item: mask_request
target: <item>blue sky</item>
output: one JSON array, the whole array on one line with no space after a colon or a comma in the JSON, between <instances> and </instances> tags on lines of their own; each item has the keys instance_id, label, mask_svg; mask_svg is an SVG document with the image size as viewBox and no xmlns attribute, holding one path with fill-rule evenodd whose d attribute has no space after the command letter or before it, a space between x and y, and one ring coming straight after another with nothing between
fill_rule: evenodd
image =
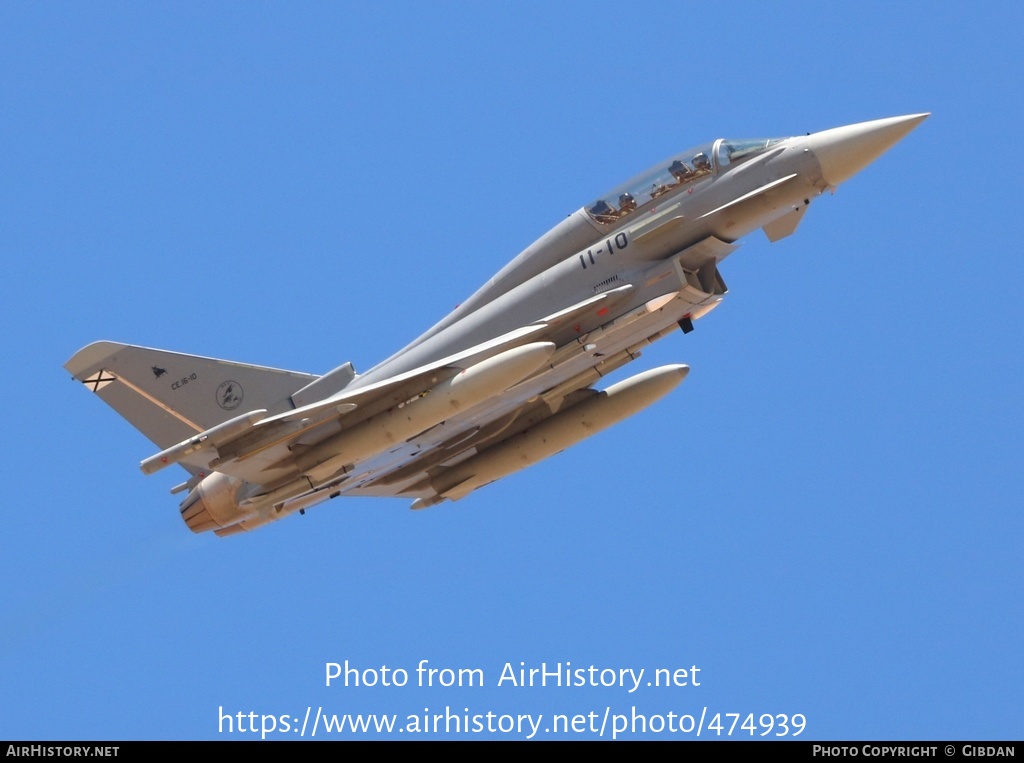
<instances>
[{"instance_id":1,"label":"blue sky","mask_svg":"<svg viewBox=\"0 0 1024 763\"><path fill-rule=\"evenodd\" d=\"M1023 13L1017 3L989 3L970 13L927 4L870 3L750 5L620 4L4 4L0 10L0 254L4 356L6 549L0 558L0 738L218 739L218 712L265 715L443 713L552 714L804 714L810 739L1021 738L1023 570L1020 225ZM418 335L562 217L656 161L707 139L795 134L922 110L934 115L883 158L811 209L795 235L775 244L753 234L722 269L731 294L692 334L667 337L617 378L665 363L688 362L692 373L669 398L606 433L461 501L414 514L405 500L339 500L260 531L228 540L192 535L179 519L171 469L146 479L137 466L154 448L61 369L78 348L100 338L320 373L350 359L363 371ZM700 668L700 687L497 687L504 664L612 668ZM325 687L325 663L346 661L361 668L405 668L409 687ZM480 668L483 688L412 687L421 659L438 668Z\"/></svg>"}]
</instances>

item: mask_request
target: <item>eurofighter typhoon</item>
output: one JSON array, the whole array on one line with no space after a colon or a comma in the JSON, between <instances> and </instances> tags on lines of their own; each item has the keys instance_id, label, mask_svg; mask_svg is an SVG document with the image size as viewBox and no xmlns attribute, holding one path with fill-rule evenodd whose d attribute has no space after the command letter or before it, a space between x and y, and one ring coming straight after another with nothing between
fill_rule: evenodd
<instances>
[{"instance_id":1,"label":"eurofighter typhoon","mask_svg":"<svg viewBox=\"0 0 1024 763\"><path fill-rule=\"evenodd\" d=\"M793 233L813 200L853 176L905 136L929 115L917 114L853 124L797 137L743 140L719 139L676 154L575 212L526 248L464 303L411 344L361 375L348 363L320 376L104 341L84 347L65 364L66 369L149 438L160 451L140 462L146 475L176 464L190 475L170 492L186 494L179 511L190 530L225 536L253 529L341 495L407 497L415 510L463 498L483 486L547 458L654 403L682 381L690 369L681 364L647 370L599 391L592 385L638 357L645 346L680 329L687 334L728 292L719 268L743 236L761 228L772 243Z\"/></svg>"}]
</instances>

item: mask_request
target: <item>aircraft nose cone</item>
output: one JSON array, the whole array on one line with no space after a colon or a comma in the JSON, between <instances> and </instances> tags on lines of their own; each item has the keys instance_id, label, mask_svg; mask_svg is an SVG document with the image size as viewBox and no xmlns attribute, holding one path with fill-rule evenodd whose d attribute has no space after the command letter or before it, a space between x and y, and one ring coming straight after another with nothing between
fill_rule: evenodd
<instances>
[{"instance_id":1,"label":"aircraft nose cone","mask_svg":"<svg viewBox=\"0 0 1024 763\"><path fill-rule=\"evenodd\" d=\"M808 145L817 158L825 181L832 186L836 186L858 173L896 143L930 115L928 113L875 120L848 125L811 134L808 138Z\"/></svg>"}]
</instances>

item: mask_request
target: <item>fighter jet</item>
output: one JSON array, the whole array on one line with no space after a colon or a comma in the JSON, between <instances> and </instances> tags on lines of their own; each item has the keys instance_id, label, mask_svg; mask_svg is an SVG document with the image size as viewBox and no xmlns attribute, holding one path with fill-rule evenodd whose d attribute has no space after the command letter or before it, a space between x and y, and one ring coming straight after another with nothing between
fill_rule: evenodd
<instances>
[{"instance_id":1,"label":"fighter jet","mask_svg":"<svg viewBox=\"0 0 1024 763\"><path fill-rule=\"evenodd\" d=\"M179 509L190 530L226 536L250 530L339 496L409 497L415 510L462 499L479 488L551 456L654 403L681 382L690 369L681 363L645 371L598 391L602 378L638 358L645 346L679 330L685 333L721 303L728 290L719 269L742 237L761 228L772 243L793 234L814 199L854 176L928 117L926 113L853 124L796 137L711 141L670 157L576 211L521 252L463 304L413 342L362 375L349 362L320 376L105 341L89 344L64 364L66 369L149 438L160 451L140 462L147 475L176 464L190 475L170 492L186 494Z\"/></svg>"}]
</instances>

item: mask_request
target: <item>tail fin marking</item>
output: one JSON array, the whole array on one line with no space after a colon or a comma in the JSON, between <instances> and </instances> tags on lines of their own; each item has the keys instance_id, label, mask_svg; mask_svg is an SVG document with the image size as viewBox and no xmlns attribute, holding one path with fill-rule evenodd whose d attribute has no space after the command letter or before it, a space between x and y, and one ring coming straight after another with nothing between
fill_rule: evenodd
<instances>
[{"instance_id":1,"label":"tail fin marking","mask_svg":"<svg viewBox=\"0 0 1024 763\"><path fill-rule=\"evenodd\" d=\"M110 342L100 341L89 345L78 352L65 364L65 368L163 450L191 436L253 409L266 408L271 415L289 410L293 407L289 396L319 378L314 375L205 357Z\"/></svg>"}]
</instances>

